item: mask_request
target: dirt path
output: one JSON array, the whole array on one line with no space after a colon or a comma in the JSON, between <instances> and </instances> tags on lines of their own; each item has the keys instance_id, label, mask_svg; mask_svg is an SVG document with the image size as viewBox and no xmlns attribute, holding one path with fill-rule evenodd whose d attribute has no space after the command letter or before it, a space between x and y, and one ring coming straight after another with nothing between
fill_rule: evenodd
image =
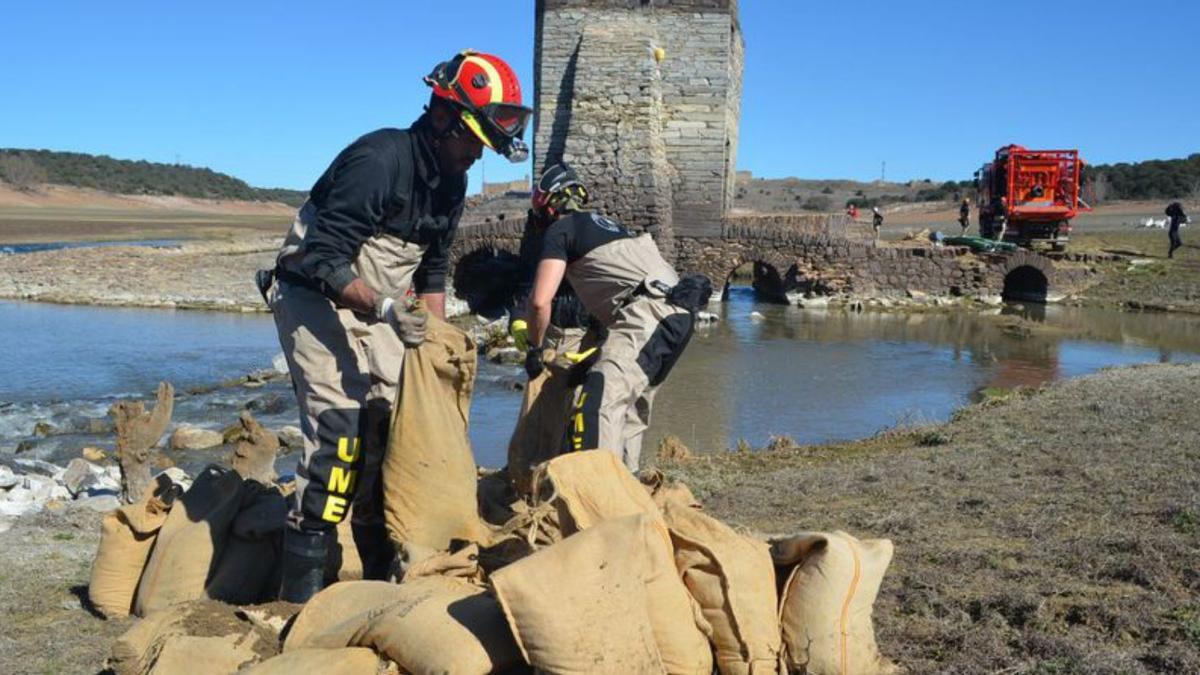
<instances>
[{"instance_id":1,"label":"dirt path","mask_svg":"<svg viewBox=\"0 0 1200 675\"><path fill-rule=\"evenodd\" d=\"M1193 407L1200 398L1200 365L1158 365L1111 370L967 408L945 425L896 432L854 443L722 455L665 465L670 475L688 482L717 517L763 532L842 528L863 537L890 537L897 551L875 611L882 651L916 673L1200 673L1200 472L1200 420ZM98 538L99 515L79 510L23 520L0 538L0 673L99 671L112 641L129 623L101 621L83 610L79 600Z\"/></svg>"},{"instance_id":2,"label":"dirt path","mask_svg":"<svg viewBox=\"0 0 1200 675\"><path fill-rule=\"evenodd\" d=\"M947 424L846 444L704 458L667 466L670 473L688 482L715 515L757 530L844 529L863 537L889 537L896 543L896 556L875 610L882 651L917 673L1169 673L1200 672L1200 472L1200 417L1194 408L1200 397L1200 365L1138 367L1107 371L992 404L968 407Z\"/></svg>"}]
</instances>

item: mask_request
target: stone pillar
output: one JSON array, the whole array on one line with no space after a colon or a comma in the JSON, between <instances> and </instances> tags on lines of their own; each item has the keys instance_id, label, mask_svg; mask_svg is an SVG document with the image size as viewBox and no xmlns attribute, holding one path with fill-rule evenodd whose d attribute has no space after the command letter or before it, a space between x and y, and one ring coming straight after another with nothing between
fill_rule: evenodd
<instances>
[{"instance_id":1,"label":"stone pillar","mask_svg":"<svg viewBox=\"0 0 1200 675\"><path fill-rule=\"evenodd\" d=\"M743 44L735 0L539 0L536 8L534 172L539 173L548 161L563 159L575 166L590 182L598 208L630 225L653 232L666 254L672 255L674 237L720 237L723 218L733 200L743 56Z\"/></svg>"}]
</instances>

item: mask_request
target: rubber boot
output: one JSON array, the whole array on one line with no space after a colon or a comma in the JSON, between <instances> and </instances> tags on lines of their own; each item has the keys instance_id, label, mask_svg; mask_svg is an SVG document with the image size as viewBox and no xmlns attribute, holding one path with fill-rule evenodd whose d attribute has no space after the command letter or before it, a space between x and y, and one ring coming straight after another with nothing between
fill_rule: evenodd
<instances>
[{"instance_id":1,"label":"rubber boot","mask_svg":"<svg viewBox=\"0 0 1200 675\"><path fill-rule=\"evenodd\" d=\"M285 527L281 569L282 573L279 595L280 600L297 603L304 603L323 588L324 573L329 543L329 538L326 533L301 530L290 527Z\"/></svg>"},{"instance_id":2,"label":"rubber boot","mask_svg":"<svg viewBox=\"0 0 1200 675\"><path fill-rule=\"evenodd\" d=\"M364 524L352 523L352 531L357 550L362 563L364 580L388 580L395 558L395 549L389 538L384 524Z\"/></svg>"}]
</instances>

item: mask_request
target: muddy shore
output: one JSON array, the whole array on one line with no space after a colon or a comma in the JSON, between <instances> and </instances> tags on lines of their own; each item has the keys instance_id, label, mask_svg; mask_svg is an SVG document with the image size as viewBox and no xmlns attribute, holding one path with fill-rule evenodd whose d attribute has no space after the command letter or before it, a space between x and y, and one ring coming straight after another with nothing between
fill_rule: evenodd
<instances>
[{"instance_id":1,"label":"muddy shore","mask_svg":"<svg viewBox=\"0 0 1200 675\"><path fill-rule=\"evenodd\" d=\"M0 298L69 304L257 312L267 311L253 281L255 271L272 266L281 238L246 232L233 237L184 242L163 248L140 246L110 246L102 248L70 248L0 256ZM1166 257L1166 234L1160 231L1132 231L1083 232L1074 236L1072 251L1120 255L1119 261L1097 263L1102 280L1077 296L1065 298L1071 304L1135 310L1200 313L1200 244L1194 241L1177 252L1173 260ZM971 299L934 297L913 289L912 297L837 297L831 304L855 308L868 306L877 309L923 309L980 306ZM825 307L824 297L813 302ZM999 297L984 299L998 303Z\"/></svg>"},{"instance_id":2,"label":"muddy shore","mask_svg":"<svg viewBox=\"0 0 1200 675\"><path fill-rule=\"evenodd\" d=\"M689 482L713 515L761 533L843 528L865 537L890 537L897 551L875 609L881 650L915 673L1200 673L1200 579L1193 561L1200 546L1200 425L1190 407L1200 396L1200 364L1118 368L1033 391L1019 391L967 407L944 425L895 430L857 442L796 448L782 439L766 449L662 463L670 476ZM130 623L94 618L81 602L98 536L99 513L61 506L20 520L0 537L0 672L94 672L101 669L111 643Z\"/></svg>"}]
</instances>

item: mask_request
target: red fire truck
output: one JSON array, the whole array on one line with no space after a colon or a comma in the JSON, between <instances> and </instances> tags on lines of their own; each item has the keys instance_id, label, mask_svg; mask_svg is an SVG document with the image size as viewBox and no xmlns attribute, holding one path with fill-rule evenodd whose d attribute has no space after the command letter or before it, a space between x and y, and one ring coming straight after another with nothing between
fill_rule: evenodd
<instances>
[{"instance_id":1,"label":"red fire truck","mask_svg":"<svg viewBox=\"0 0 1200 675\"><path fill-rule=\"evenodd\" d=\"M980 232L983 237L1003 240L1030 247L1037 242L1048 242L1056 252L1065 250L1071 228L1070 222L1085 205L1080 194L1081 175L1084 164L1077 150L1030 150L1018 145L1008 145L996 151L994 160L975 173Z\"/></svg>"}]
</instances>

